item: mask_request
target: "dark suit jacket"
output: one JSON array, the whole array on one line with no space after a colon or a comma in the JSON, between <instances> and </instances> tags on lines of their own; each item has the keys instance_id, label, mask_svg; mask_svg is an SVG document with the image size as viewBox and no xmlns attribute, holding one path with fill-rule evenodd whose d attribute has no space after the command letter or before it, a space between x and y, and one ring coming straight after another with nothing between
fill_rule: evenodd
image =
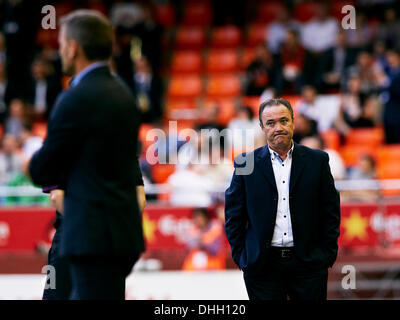
<instances>
[{"instance_id":1,"label":"dark suit jacket","mask_svg":"<svg viewBox=\"0 0 400 320\"><path fill-rule=\"evenodd\" d=\"M62 185L65 190L63 228L60 251L62 256L85 255L134 256L145 250L141 223L136 196L137 174L137 166L136 153L137 149L138 119L135 101L129 88L118 78L110 74L108 67L101 67L91 71L83 77L79 84L65 91L57 100L55 109L48 124L48 134L41 149L36 152L32 158L29 169L33 182L39 186Z\"/></svg>"},{"instance_id":2,"label":"dark suit jacket","mask_svg":"<svg viewBox=\"0 0 400 320\"><path fill-rule=\"evenodd\" d=\"M340 219L340 204L339 195L335 187L328 162L329 158L325 152L308 148L295 143L293 154L289 190L290 212L294 239L295 255L308 267L317 269L332 266L337 256ZM278 194L268 147L264 146L253 151L254 159L254 169L250 175L236 175L239 165L235 163L235 170L230 187L225 191L225 229L235 263L246 273L255 274L264 272L268 263L272 238L276 219L278 200Z\"/></svg>"}]
</instances>

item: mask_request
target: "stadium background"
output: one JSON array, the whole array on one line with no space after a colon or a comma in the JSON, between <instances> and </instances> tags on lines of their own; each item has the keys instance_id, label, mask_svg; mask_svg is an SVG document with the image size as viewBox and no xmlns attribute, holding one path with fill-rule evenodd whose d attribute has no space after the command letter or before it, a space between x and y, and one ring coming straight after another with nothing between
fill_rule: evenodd
<instances>
[{"instance_id":1,"label":"stadium background","mask_svg":"<svg viewBox=\"0 0 400 320\"><path fill-rule=\"evenodd\" d=\"M132 88L137 96L142 114L140 160L149 202L142 216L147 248L128 281L127 299L239 299L246 298L240 272L234 267L226 240L219 246L224 258L224 270L181 271L187 252L185 235L192 226L192 208L205 206L216 223L223 221L223 193L232 173L230 166L186 166L170 164L149 164L145 153L155 142L147 138L151 129L160 128L168 132L169 120L177 120L177 132L187 128L233 128L243 130L256 126L260 100L279 95L289 100L295 109L297 139L318 134L335 160L336 184L342 195L342 216L339 257L329 276L328 297L333 299L400 298L400 137L393 135L391 125L384 121L391 81L400 70L400 21L396 14L399 8L399 1L275 1L253 0L244 1L170 0L136 1L44 1L2 0L0 4L0 138L0 299L39 299L43 281L42 268L46 263L47 253L53 232L52 224L55 214L47 199L23 175L23 160L39 145L46 134L46 125L52 102L59 91L67 87L69 79L61 75L57 41L58 29L41 29L42 6L50 4L55 6L57 19L76 8L91 8L107 14L115 27L116 35L112 67ZM356 30L345 30L341 28L342 7L349 4L356 8ZM346 290L342 287L344 265L355 266L357 280L356 289ZM174 136L181 153L193 147ZM326 4L328 17L322 17L320 3ZM261 136L255 136L254 146L265 144ZM400 104L398 99L397 110L389 118L399 118ZM295 30L291 42L287 40L287 30ZM338 50L341 35L345 50ZM158 152L169 152L158 143ZM242 150L229 150L232 157ZM375 165L368 171L371 157ZM343 51L347 57L339 60Z\"/></svg>"}]
</instances>

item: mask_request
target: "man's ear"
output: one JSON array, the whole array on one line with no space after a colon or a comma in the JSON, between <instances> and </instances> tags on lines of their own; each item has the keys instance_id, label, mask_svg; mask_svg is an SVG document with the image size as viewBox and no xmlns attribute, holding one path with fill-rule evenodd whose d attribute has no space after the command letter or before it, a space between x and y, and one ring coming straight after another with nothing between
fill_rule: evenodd
<instances>
[{"instance_id":1,"label":"man's ear","mask_svg":"<svg viewBox=\"0 0 400 320\"><path fill-rule=\"evenodd\" d=\"M68 48L69 48L68 53L69 57L71 60L75 59L78 55L79 54L79 50L81 49L76 40L70 40L70 42Z\"/></svg>"}]
</instances>

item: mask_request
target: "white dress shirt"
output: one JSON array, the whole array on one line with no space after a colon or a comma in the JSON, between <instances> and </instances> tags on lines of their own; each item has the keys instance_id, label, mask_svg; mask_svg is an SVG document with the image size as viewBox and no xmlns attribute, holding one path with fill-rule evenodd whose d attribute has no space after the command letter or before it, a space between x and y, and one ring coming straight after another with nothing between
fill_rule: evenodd
<instances>
[{"instance_id":1,"label":"white dress shirt","mask_svg":"<svg viewBox=\"0 0 400 320\"><path fill-rule=\"evenodd\" d=\"M271 246L276 247L293 247L294 245L290 213L289 200L289 184L292 162L292 155L294 144L292 140L292 148L288 151L286 159L283 162L277 153L268 147L271 157L272 166L275 178L275 180L278 192L278 202L276 219L274 231L271 243Z\"/></svg>"}]
</instances>

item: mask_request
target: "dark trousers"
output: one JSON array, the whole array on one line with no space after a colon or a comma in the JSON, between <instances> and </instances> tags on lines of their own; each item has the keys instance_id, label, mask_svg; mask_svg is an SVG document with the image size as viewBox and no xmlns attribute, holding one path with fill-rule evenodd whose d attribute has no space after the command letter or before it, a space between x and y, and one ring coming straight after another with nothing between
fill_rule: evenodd
<instances>
[{"instance_id":1,"label":"dark trousers","mask_svg":"<svg viewBox=\"0 0 400 320\"><path fill-rule=\"evenodd\" d=\"M309 268L300 262L297 258L293 256L289 258L283 258L273 255L270 263L264 274L255 276L244 273L244 278L247 291L250 300L313 300L315 301L326 300L327 296L327 287L328 271L326 268L320 269Z\"/></svg>"},{"instance_id":2,"label":"dark trousers","mask_svg":"<svg viewBox=\"0 0 400 320\"><path fill-rule=\"evenodd\" d=\"M70 257L69 262L70 271L72 282L72 290L70 298L72 300L125 300L125 280L131 271L138 257L132 258L90 256L83 256L81 257Z\"/></svg>"},{"instance_id":3,"label":"dark trousers","mask_svg":"<svg viewBox=\"0 0 400 320\"><path fill-rule=\"evenodd\" d=\"M43 296L42 300L68 300L70 296L72 286L69 267L68 259L60 256L59 252L60 242L60 238L62 226L62 217L58 212L57 219L54 225L56 229L52 242L50 250L48 254L48 264L54 267L56 276L55 285L55 289L50 288L44 289Z\"/></svg>"}]
</instances>

